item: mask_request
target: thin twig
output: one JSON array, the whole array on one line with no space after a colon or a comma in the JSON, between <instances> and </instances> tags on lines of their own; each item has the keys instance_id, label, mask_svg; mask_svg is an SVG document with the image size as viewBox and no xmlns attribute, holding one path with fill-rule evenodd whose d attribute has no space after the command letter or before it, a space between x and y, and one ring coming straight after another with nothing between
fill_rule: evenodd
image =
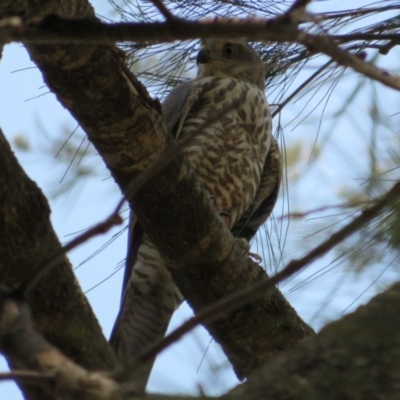
<instances>
[{"instance_id":1,"label":"thin twig","mask_svg":"<svg viewBox=\"0 0 400 400\"><path fill-rule=\"evenodd\" d=\"M168 9L165 5L162 0L150 0L159 11L164 17L167 21L171 21L175 19L176 18Z\"/></svg>"},{"instance_id":2,"label":"thin twig","mask_svg":"<svg viewBox=\"0 0 400 400\"><path fill-rule=\"evenodd\" d=\"M281 103L280 102L278 106L272 113L272 118L273 118L280 112L281 112L284 107L298 94L307 86L319 75L332 64L333 64L333 60L330 60L323 65L314 73L301 84Z\"/></svg>"},{"instance_id":3,"label":"thin twig","mask_svg":"<svg viewBox=\"0 0 400 400\"><path fill-rule=\"evenodd\" d=\"M200 324L208 324L216 320L222 315L224 315L263 297L266 297L276 284L289 277L309 264L324 255L333 248L358 230L377 216L383 209L400 196L400 181L372 206L361 211L361 214L331 236L303 257L297 260L293 260L282 270L269 279L251 287L224 298L191 318L160 341L143 353L139 358L140 361L145 361L151 359L163 350L180 339L184 335Z\"/></svg>"},{"instance_id":4,"label":"thin twig","mask_svg":"<svg viewBox=\"0 0 400 400\"><path fill-rule=\"evenodd\" d=\"M34 288L43 276L56 266L57 262L68 252L97 235L103 234L110 230L113 226L121 224L123 221L119 214L121 208L126 199L124 197L118 204L113 213L102 222L89 229L65 245L59 250L49 256L33 269L15 291L17 293L24 297L28 295L30 291Z\"/></svg>"},{"instance_id":5,"label":"thin twig","mask_svg":"<svg viewBox=\"0 0 400 400\"><path fill-rule=\"evenodd\" d=\"M319 20L338 20L346 18L349 19L354 19L357 17L375 13L380 13L388 11L397 10L400 8L400 6L396 4L397 5L391 5L384 7L383 6L379 7L369 8L355 9L351 9L339 11L330 12L326 13L317 13L313 14L313 21L315 17Z\"/></svg>"},{"instance_id":6,"label":"thin twig","mask_svg":"<svg viewBox=\"0 0 400 400\"><path fill-rule=\"evenodd\" d=\"M362 40L367 41L380 41L393 40L400 44L400 34L396 33L385 34L377 33L379 34L371 33L352 33L344 35L333 35L329 36L330 39L344 43L352 41L360 41Z\"/></svg>"},{"instance_id":7,"label":"thin twig","mask_svg":"<svg viewBox=\"0 0 400 400\"><path fill-rule=\"evenodd\" d=\"M308 217L309 215L326 211L328 210L337 209L355 208L356 207L365 206L375 202L374 200L365 200L351 203L348 202L340 204L324 206L302 212L293 212L277 217L278 220L289 219L296 218L296 219Z\"/></svg>"},{"instance_id":8,"label":"thin twig","mask_svg":"<svg viewBox=\"0 0 400 400\"><path fill-rule=\"evenodd\" d=\"M55 374L51 373L31 371L15 370L13 371L0 373L0 381L12 380L25 383L43 384L47 384L55 379Z\"/></svg>"}]
</instances>

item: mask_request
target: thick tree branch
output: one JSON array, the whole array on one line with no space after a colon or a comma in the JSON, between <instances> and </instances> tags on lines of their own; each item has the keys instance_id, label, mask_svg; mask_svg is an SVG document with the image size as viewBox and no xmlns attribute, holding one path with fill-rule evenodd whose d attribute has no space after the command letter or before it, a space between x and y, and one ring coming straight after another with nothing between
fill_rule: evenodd
<instances>
[{"instance_id":1,"label":"thick tree branch","mask_svg":"<svg viewBox=\"0 0 400 400\"><path fill-rule=\"evenodd\" d=\"M61 246L51 226L49 219L50 211L46 200L39 188L26 175L19 165L6 140L0 131L0 280L1 284L14 288L18 286L31 271L48 255L61 250ZM57 261L56 267L43 278L31 293L30 298L36 326L53 344L62 349L67 356L89 369L111 369L117 365L94 315L75 278L66 256ZM29 398L46 399L39 390L34 396L31 392Z\"/></svg>"},{"instance_id":2,"label":"thick tree branch","mask_svg":"<svg viewBox=\"0 0 400 400\"><path fill-rule=\"evenodd\" d=\"M249 378L247 382L232 391L233 399L309 400L318 399L331 400L344 399L393 400L398 399L399 393L400 357L400 336L398 330L400 323L399 305L400 301L400 283L397 283L385 292L377 296L366 305L361 307L355 312L327 326L315 337L306 341L295 349L286 353L274 362L266 366Z\"/></svg>"},{"instance_id":3,"label":"thick tree branch","mask_svg":"<svg viewBox=\"0 0 400 400\"><path fill-rule=\"evenodd\" d=\"M307 34L309 41L314 39L318 40L319 36L300 29L290 19L283 16L267 19L251 17L241 18L220 17L216 18L207 18L200 20L187 20L175 17L162 22L158 21L150 22L128 22L108 23L102 22L94 18L62 18L61 16L52 14L41 19L27 22L17 16L3 19L0 24L0 32L4 43L19 42L41 44L71 43L78 44L112 44L116 42L131 42L150 41L156 43L171 42L177 40L192 40L200 38L216 37L223 38L241 38L245 37L250 40L303 43L301 36ZM396 33L351 33L342 35L324 35L329 41L340 43L346 43L354 41L379 41L394 40L400 42L400 35Z\"/></svg>"},{"instance_id":4,"label":"thick tree branch","mask_svg":"<svg viewBox=\"0 0 400 400\"><path fill-rule=\"evenodd\" d=\"M49 396L56 395L55 397L67 400L83 400L109 397L116 392L119 386L116 382L97 372L89 372L66 357L35 331L31 318L28 304L5 287L0 286L0 350L16 369L30 370L43 372L43 378L47 378L41 382ZM61 397L55 394L60 393Z\"/></svg>"},{"instance_id":5,"label":"thick tree branch","mask_svg":"<svg viewBox=\"0 0 400 400\"><path fill-rule=\"evenodd\" d=\"M127 191L130 184L173 144L172 138L167 135L163 119L159 111L158 103L151 100L135 77L131 75L125 66L122 54L115 46L73 45L36 45L31 43L26 45L31 56L39 67L49 88L56 93L59 100L79 122L103 158L122 190ZM198 183L190 166L179 154L155 177L142 187L130 201L143 227L149 234L168 263L180 290L196 312L231 293L267 279L263 269L244 256L245 250L237 244L216 212L213 205ZM252 370L284 349L290 347L313 332L297 315L278 290L274 289L270 296L265 296L258 302L240 309L207 326L212 335L222 346L239 376L244 377ZM77 17L93 18L93 13L89 5L83 0L64 2L55 0L46 2L47 8L40 4L26 15L28 19L56 12L66 18ZM0 16L5 3L9 5L8 13L14 3L10 0L0 4ZM22 10L14 9L17 15Z\"/></svg>"},{"instance_id":6,"label":"thick tree branch","mask_svg":"<svg viewBox=\"0 0 400 400\"><path fill-rule=\"evenodd\" d=\"M227 400L243 399L254 400L272 399L277 400L347 399L392 400L398 399L400 366L400 338L398 332L400 321L398 306L400 299L400 283L397 283L385 292L372 299L368 305L361 307L355 312L327 326L316 336L307 340L295 348L286 352L254 373L246 382L220 398ZM104 374L90 372L70 361L51 345L33 328L28 304L15 296L3 286L0 290L0 351L6 354L18 366L38 373L22 372L0 376L0 378L28 379L32 384L40 384L52 393L57 393L58 398L79 400L112 399L160 400L187 399L187 397L143 395L128 383L120 383Z\"/></svg>"},{"instance_id":7,"label":"thick tree branch","mask_svg":"<svg viewBox=\"0 0 400 400\"><path fill-rule=\"evenodd\" d=\"M234 293L224 298L204 309L183 324L142 354L141 359L146 360L151 359L160 352L202 323L209 323L217 320L223 315L229 312L251 303L257 299L268 294L276 284L291 276L327 253L381 214L385 208L397 203L400 196L400 183L396 183L389 191L379 198L374 201L369 201L370 207L361 210L360 215L356 217L350 222L334 233L328 238L299 259L290 261L284 268L269 279L253 286Z\"/></svg>"},{"instance_id":8,"label":"thick tree branch","mask_svg":"<svg viewBox=\"0 0 400 400\"><path fill-rule=\"evenodd\" d=\"M232 38L240 38L245 37L250 40L297 43L305 46L312 51L327 55L340 65L350 68L393 89L400 90L400 77L393 75L371 63L365 61L338 46L341 43L357 40L375 41L380 40L390 40L396 43L400 42L399 34L375 34L323 35L310 34L299 28L297 23L288 18L288 14L271 19L247 18L218 18L195 21L176 18L163 22L141 23L126 23L104 24L92 17L79 20L67 19L52 15L37 23L25 24L22 20L18 23L13 19L8 25L5 20L3 28L0 27L0 37L5 42L15 40L27 43L55 43L64 42L91 43L95 44L128 41L144 41L163 42L211 37ZM298 13L299 8L293 10Z\"/></svg>"}]
</instances>

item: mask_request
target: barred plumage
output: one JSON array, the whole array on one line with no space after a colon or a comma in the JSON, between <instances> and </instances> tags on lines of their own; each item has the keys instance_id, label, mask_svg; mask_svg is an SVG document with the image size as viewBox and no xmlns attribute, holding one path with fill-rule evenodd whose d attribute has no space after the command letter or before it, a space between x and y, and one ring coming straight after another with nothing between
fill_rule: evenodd
<instances>
[{"instance_id":1,"label":"barred plumage","mask_svg":"<svg viewBox=\"0 0 400 400\"><path fill-rule=\"evenodd\" d=\"M172 91L163 104L163 112L169 130L178 140L192 133L212 115L221 111L219 118L205 128L184 151L202 185L214 200L218 212L230 215L225 221L234 235L250 240L271 212L278 194L281 174L279 149L271 131L271 118L268 104L264 94L264 66L258 54L247 44L241 41L227 42L207 39L198 55L198 75L196 79L182 84ZM137 357L147 346L163 337L172 314L182 301L182 297L157 250L146 234L142 232L139 223L132 218L121 308L110 340L121 362L125 363ZM149 376L144 376L144 384ZM149 364L147 373L152 368Z\"/></svg>"}]
</instances>

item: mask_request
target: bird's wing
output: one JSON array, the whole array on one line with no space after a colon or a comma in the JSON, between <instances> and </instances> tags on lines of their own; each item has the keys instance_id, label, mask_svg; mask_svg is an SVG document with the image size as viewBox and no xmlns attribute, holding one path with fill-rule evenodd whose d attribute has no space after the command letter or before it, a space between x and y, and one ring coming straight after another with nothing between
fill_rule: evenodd
<instances>
[{"instance_id":1,"label":"bird's wing","mask_svg":"<svg viewBox=\"0 0 400 400\"><path fill-rule=\"evenodd\" d=\"M124 300L126 288L128 284L132 271L139 245L142 237L143 231L140 224L137 219L133 211L134 210L130 210L129 219L128 230L128 250L126 259L125 264L124 275L122 287L121 300L121 308Z\"/></svg>"},{"instance_id":2,"label":"bird's wing","mask_svg":"<svg viewBox=\"0 0 400 400\"><path fill-rule=\"evenodd\" d=\"M233 236L243 238L249 241L253 238L260 226L264 223L271 213L277 199L279 191L281 179L281 161L279 148L276 139L272 138L270 150L269 150L263 169L260 183L255 198L250 206L235 225L231 229Z\"/></svg>"},{"instance_id":3,"label":"bird's wing","mask_svg":"<svg viewBox=\"0 0 400 400\"><path fill-rule=\"evenodd\" d=\"M188 114L184 112L187 107L186 104L190 91L192 85L192 81L188 81L181 84L177 86L171 91L162 104L163 116L167 126L169 132L173 131L178 122L183 123L181 120L183 114Z\"/></svg>"},{"instance_id":4,"label":"bird's wing","mask_svg":"<svg viewBox=\"0 0 400 400\"><path fill-rule=\"evenodd\" d=\"M162 105L163 115L169 132L178 140L183 125L189 113L193 108L198 100L200 95L201 89L200 85L196 85L196 79L182 83L173 89L164 101Z\"/></svg>"},{"instance_id":5,"label":"bird's wing","mask_svg":"<svg viewBox=\"0 0 400 400\"><path fill-rule=\"evenodd\" d=\"M121 303L119 311L117 317L110 335L109 341L112 346L117 350L119 343L120 339L119 334L119 322L121 313L123 309L124 302L126 297L126 289L128 285L137 254L138 249L140 244L143 233L143 231L133 211L130 210L128 230L128 247L127 256L125 261L125 265L123 281L121 295Z\"/></svg>"}]
</instances>

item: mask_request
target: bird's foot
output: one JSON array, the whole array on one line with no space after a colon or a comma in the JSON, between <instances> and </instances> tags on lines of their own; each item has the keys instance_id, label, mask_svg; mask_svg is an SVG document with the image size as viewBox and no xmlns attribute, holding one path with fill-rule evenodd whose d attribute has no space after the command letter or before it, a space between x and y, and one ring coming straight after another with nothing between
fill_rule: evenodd
<instances>
[{"instance_id":1,"label":"bird's foot","mask_svg":"<svg viewBox=\"0 0 400 400\"><path fill-rule=\"evenodd\" d=\"M220 215L220 216L224 222L227 227L230 228L231 223L231 219L230 214L229 214L225 212L222 212L218 214Z\"/></svg>"},{"instance_id":2,"label":"bird's foot","mask_svg":"<svg viewBox=\"0 0 400 400\"><path fill-rule=\"evenodd\" d=\"M236 243L243 249L243 256L247 255L248 256L255 262L258 263L262 262L262 258L256 253L250 252L250 244L246 239L242 238L235 238Z\"/></svg>"},{"instance_id":3,"label":"bird's foot","mask_svg":"<svg viewBox=\"0 0 400 400\"><path fill-rule=\"evenodd\" d=\"M261 263L263 259L262 258L259 254L251 252L249 252L248 255L252 260L258 264Z\"/></svg>"}]
</instances>

